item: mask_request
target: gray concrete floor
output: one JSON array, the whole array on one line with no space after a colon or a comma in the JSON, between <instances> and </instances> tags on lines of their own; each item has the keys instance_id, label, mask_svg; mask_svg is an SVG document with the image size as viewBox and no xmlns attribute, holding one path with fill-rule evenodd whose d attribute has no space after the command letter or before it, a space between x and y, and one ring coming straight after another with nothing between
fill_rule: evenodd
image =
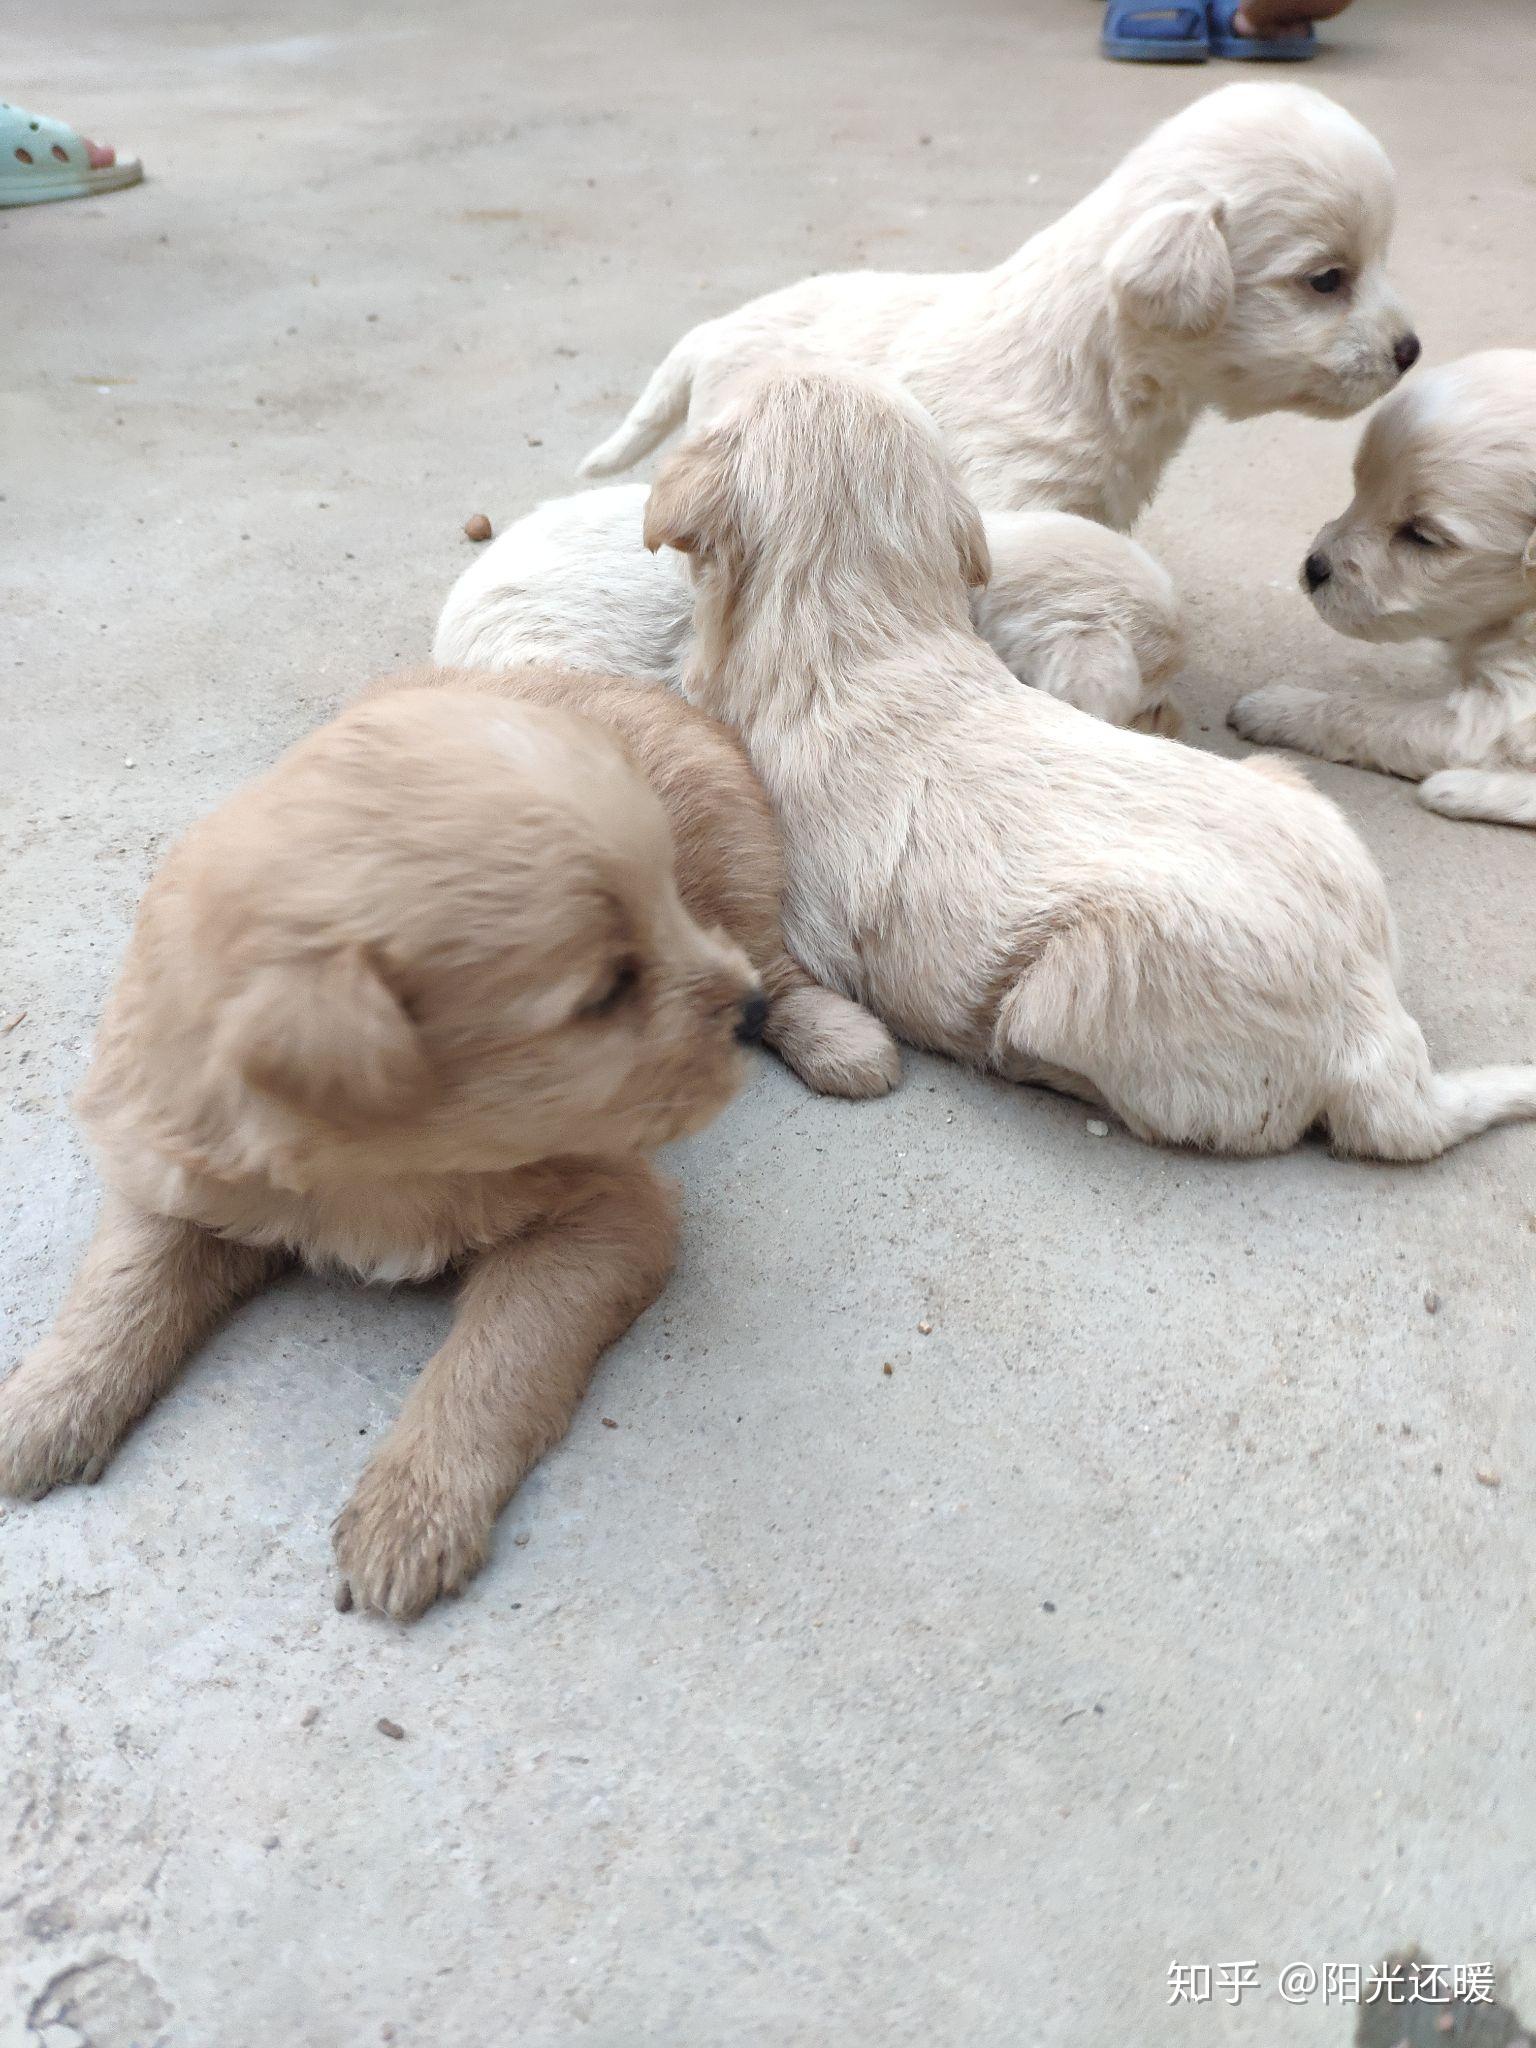
<instances>
[{"instance_id":1,"label":"gray concrete floor","mask_svg":"<svg viewBox=\"0 0 1536 2048\"><path fill-rule=\"evenodd\" d=\"M870 1109L816 1102L774 1068L677 1162L688 1184L686 1254L671 1291L605 1363L571 1438L525 1486L473 1591L407 1632L330 1608L327 1524L448 1316L447 1298L293 1280L235 1318L94 1488L4 1515L0 2043L61 2048L628 2043L1343 2043L1354 2014L1277 1998L1281 1965L1361 1961L1416 1941L1442 1963L1494 1961L1513 2003L1536 2005L1536 1663L1531 1646L1536 1131L1501 1132L1427 1168L1205 1161L1088 1135L1083 1109L913 1058L901 1093ZM589 4L91 1L9 25L3 91L143 152L152 182L109 200L0 215L5 784L4 1135L0 1292L8 1356L44 1327L90 1226L94 1186L66 1110L138 891L167 839L379 668L422 654L474 510L502 520L554 490L690 320L815 267L962 265L999 256L1081 193L1153 119L1231 74L1102 66L1084 0ZM1309 75L1377 128L1403 172L1398 268L1433 359L1536 338L1530 0L1360 0ZM1226 752L1225 704L1268 678L1383 676L1418 662L1331 638L1293 591L1302 544L1344 502L1354 428L1280 419L1201 431L1143 529L1190 596L1196 741ZM1386 779L1323 769L1394 885L1412 1003L1445 1061L1530 1056L1536 1036L1536 840L1432 819ZM1168 2008L1167 1967L1255 1959L1266 1987L1234 2007Z\"/></svg>"}]
</instances>

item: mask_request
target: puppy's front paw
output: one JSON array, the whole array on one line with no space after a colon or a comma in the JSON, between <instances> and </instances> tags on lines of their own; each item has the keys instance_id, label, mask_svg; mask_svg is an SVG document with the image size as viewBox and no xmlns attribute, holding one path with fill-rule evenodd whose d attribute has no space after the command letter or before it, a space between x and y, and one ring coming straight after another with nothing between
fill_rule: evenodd
<instances>
[{"instance_id":1,"label":"puppy's front paw","mask_svg":"<svg viewBox=\"0 0 1536 2048\"><path fill-rule=\"evenodd\" d=\"M1433 773L1418 786L1417 797L1424 807L1451 818L1481 818L1486 816L1486 787L1489 779L1486 773L1478 770L1448 769Z\"/></svg>"},{"instance_id":2,"label":"puppy's front paw","mask_svg":"<svg viewBox=\"0 0 1536 2048\"><path fill-rule=\"evenodd\" d=\"M120 1432L70 1381L49 1371L41 1359L24 1361L0 1386L0 1494L37 1500L58 1484L95 1481L106 1466Z\"/></svg>"},{"instance_id":3,"label":"puppy's front paw","mask_svg":"<svg viewBox=\"0 0 1536 2048\"><path fill-rule=\"evenodd\" d=\"M1254 742L1273 744L1304 744L1304 731L1309 714L1322 700L1322 693L1294 685L1278 684L1252 691L1235 702L1228 713L1228 724L1242 736Z\"/></svg>"},{"instance_id":4,"label":"puppy's front paw","mask_svg":"<svg viewBox=\"0 0 1536 2048\"><path fill-rule=\"evenodd\" d=\"M455 1486L420 1461L385 1449L370 1463L335 1526L334 1550L349 1596L338 1604L368 1607L401 1622L416 1618L441 1596L459 1590L486 1560L495 1514L465 1488Z\"/></svg>"},{"instance_id":5,"label":"puppy's front paw","mask_svg":"<svg viewBox=\"0 0 1536 2048\"><path fill-rule=\"evenodd\" d=\"M851 1100L871 1100L891 1092L901 1077L900 1049L884 1024L860 1005L839 994L816 985L806 985L792 991L774 1003L765 1036L793 1071L816 1093Z\"/></svg>"}]
</instances>

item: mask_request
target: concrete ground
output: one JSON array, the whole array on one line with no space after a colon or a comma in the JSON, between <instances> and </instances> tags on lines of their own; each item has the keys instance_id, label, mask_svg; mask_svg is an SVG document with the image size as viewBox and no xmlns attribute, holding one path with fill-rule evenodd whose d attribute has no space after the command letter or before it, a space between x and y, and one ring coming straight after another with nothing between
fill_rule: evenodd
<instances>
[{"instance_id":1,"label":"concrete ground","mask_svg":"<svg viewBox=\"0 0 1536 2048\"><path fill-rule=\"evenodd\" d=\"M493 1563L468 1594L407 1631L331 1609L327 1524L449 1316L448 1298L293 1279L240 1313L130 1440L102 1484L4 1514L0 2045L282 2048L857 2044L1345 2043L1354 2011L1277 1992L1282 1966L1363 1962L1415 1942L1442 1964L1493 1962L1513 2004L1536 2008L1536 1663L1530 1637L1536 1394L1531 1387L1536 1131L1508 1130L1425 1168L1204 1160L1090 1135L1082 1107L913 1058L901 1093L868 1109L816 1101L767 1061L737 1108L676 1158L687 1185L686 1255L669 1293L605 1362L575 1428L506 1512ZM812 268L958 266L998 257L1087 188L1152 121L1230 74L1101 65L1084 0L579 2L94 1L9 25L1 91L143 153L152 181L113 199L0 215L5 762L3 1315L7 1356L45 1327L89 1229L95 1189L67 1110L137 894L168 838L380 668L421 655L475 510L502 520L556 490L686 323ZM1397 269L1433 359L1536 338L1530 0L1359 0L1308 75L1377 129L1403 173ZM1225 705L1265 679L1411 674L1421 657L1349 646L1316 624L1292 586L1304 542L1345 500L1354 428L1279 418L1199 433L1143 528L1190 597L1195 741L1229 753ZM1385 778L1320 769L1380 857L1400 906L1408 998L1446 1062L1529 1056L1536 1044L1536 840L1431 818ZM1253 1963L1261 1983L1237 2005L1168 2006L1168 1966Z\"/></svg>"}]
</instances>

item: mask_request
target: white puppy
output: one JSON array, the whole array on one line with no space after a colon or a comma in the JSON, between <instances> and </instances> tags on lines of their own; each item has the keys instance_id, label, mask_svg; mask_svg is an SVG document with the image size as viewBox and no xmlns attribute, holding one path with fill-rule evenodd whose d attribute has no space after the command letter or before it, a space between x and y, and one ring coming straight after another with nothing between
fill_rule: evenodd
<instances>
[{"instance_id":1,"label":"white puppy","mask_svg":"<svg viewBox=\"0 0 1536 2048\"><path fill-rule=\"evenodd\" d=\"M1201 410L1212 407L1234 419L1281 409L1338 418L1375 401L1416 358L1420 347L1383 268L1395 209L1393 172L1380 146L1354 118L1317 92L1289 85L1236 84L1206 96L1156 129L1086 199L993 270L976 273L845 273L808 279L691 329L664 360L621 428L586 458L582 474L601 477L632 465L687 417L708 418L737 372L792 349L888 372L931 412L971 494L986 508L1050 507L1129 528Z\"/></svg>"},{"instance_id":2,"label":"white puppy","mask_svg":"<svg viewBox=\"0 0 1536 2048\"><path fill-rule=\"evenodd\" d=\"M1230 722L1246 736L1416 780L1423 804L1447 815L1536 826L1536 352L1508 350L1475 355L1428 374L1390 400L1371 420L1356 456L1354 499L1346 513L1319 532L1301 575L1321 619L1349 637L1386 643L1426 637L1445 642L1456 679L1450 692L1426 697L1358 696L1284 684L1254 691L1234 705Z\"/></svg>"},{"instance_id":3,"label":"white puppy","mask_svg":"<svg viewBox=\"0 0 1536 2048\"><path fill-rule=\"evenodd\" d=\"M433 639L433 661L443 667L505 668L536 659L678 687L692 635L693 596L685 567L675 554L650 555L641 544L647 485L619 485L545 503L503 532L468 565L448 596ZM1180 622L1171 580L1147 552L1125 536L1067 514L992 514L984 521L992 568L988 585L971 599L974 622L1016 676L1112 723L1175 735L1180 721L1166 691L1183 655Z\"/></svg>"},{"instance_id":4,"label":"white puppy","mask_svg":"<svg viewBox=\"0 0 1536 2048\"><path fill-rule=\"evenodd\" d=\"M982 524L946 462L932 424L907 394L858 373L800 369L769 374L684 445L660 473L647 508L647 540L688 554L696 581L695 649L684 683L690 698L739 730L782 823L787 867L785 931L810 972L866 1003L911 1042L1106 1102L1142 1137L1254 1154L1281 1150L1321 1123L1338 1151L1391 1159L1426 1158L1501 1119L1536 1116L1536 1065L1439 1075L1394 986L1392 919L1379 873L1340 813L1283 763L1234 763L1097 722L1039 692L1022 691L972 630L965 593L987 573Z\"/></svg>"}]
</instances>

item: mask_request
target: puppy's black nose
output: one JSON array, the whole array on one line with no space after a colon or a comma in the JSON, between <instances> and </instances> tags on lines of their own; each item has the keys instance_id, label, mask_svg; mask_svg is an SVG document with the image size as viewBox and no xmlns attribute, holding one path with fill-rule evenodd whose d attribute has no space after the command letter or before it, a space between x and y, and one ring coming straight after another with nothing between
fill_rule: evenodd
<instances>
[{"instance_id":1,"label":"puppy's black nose","mask_svg":"<svg viewBox=\"0 0 1536 2048\"><path fill-rule=\"evenodd\" d=\"M1331 579L1331 565L1327 557L1321 553L1315 552L1307 557L1304 566L1304 576L1308 591L1314 591Z\"/></svg>"},{"instance_id":2,"label":"puppy's black nose","mask_svg":"<svg viewBox=\"0 0 1536 2048\"><path fill-rule=\"evenodd\" d=\"M760 992L756 992L743 1000L735 1034L736 1041L744 1045L755 1043L761 1039L769 1015L769 1006L766 997Z\"/></svg>"},{"instance_id":3,"label":"puppy's black nose","mask_svg":"<svg viewBox=\"0 0 1536 2048\"><path fill-rule=\"evenodd\" d=\"M1400 373L1406 373L1418 360L1422 352L1421 342L1416 334L1410 332L1400 337L1395 343L1393 353L1395 362Z\"/></svg>"}]
</instances>

